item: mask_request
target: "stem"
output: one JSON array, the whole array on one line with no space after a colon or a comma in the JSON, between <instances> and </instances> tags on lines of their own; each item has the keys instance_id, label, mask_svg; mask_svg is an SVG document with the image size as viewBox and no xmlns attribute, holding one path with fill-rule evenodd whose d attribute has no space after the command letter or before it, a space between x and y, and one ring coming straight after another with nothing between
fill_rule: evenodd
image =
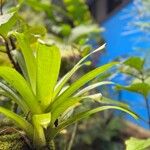
<instances>
[{"instance_id":1,"label":"stem","mask_svg":"<svg viewBox=\"0 0 150 150\"><path fill-rule=\"evenodd\" d=\"M34 127L34 131L33 142L34 148L38 149L36 150L42 150L45 146L46 148L46 142L44 130L43 128L38 121L38 118L35 116L33 116L32 121Z\"/></svg>"},{"instance_id":2,"label":"stem","mask_svg":"<svg viewBox=\"0 0 150 150\"><path fill-rule=\"evenodd\" d=\"M9 46L9 41L5 38L3 37L6 49L6 52L14 68L20 73L22 73L22 72L18 64L18 63L15 62L11 54L11 50ZM18 106L16 103L15 104L14 102L13 108L16 108L12 110L15 112L16 114ZM10 42L13 50L14 48L15 50L15 45L10 37Z\"/></svg>"},{"instance_id":3,"label":"stem","mask_svg":"<svg viewBox=\"0 0 150 150\"><path fill-rule=\"evenodd\" d=\"M7 54L11 62L14 67L15 69L16 67L14 66L16 66L15 62L11 54L11 51L9 46L9 42L6 38L2 38L4 39L4 42L6 49Z\"/></svg>"},{"instance_id":4,"label":"stem","mask_svg":"<svg viewBox=\"0 0 150 150\"><path fill-rule=\"evenodd\" d=\"M54 140L51 140L49 143L49 149L51 150L55 150L56 148L55 149L55 144Z\"/></svg>"},{"instance_id":5,"label":"stem","mask_svg":"<svg viewBox=\"0 0 150 150\"><path fill-rule=\"evenodd\" d=\"M2 0L0 0L0 15L3 15L3 7Z\"/></svg>"},{"instance_id":6,"label":"stem","mask_svg":"<svg viewBox=\"0 0 150 150\"><path fill-rule=\"evenodd\" d=\"M150 128L150 111L149 107L148 98L146 96L145 99L146 107L148 116L148 120L149 130Z\"/></svg>"},{"instance_id":7,"label":"stem","mask_svg":"<svg viewBox=\"0 0 150 150\"><path fill-rule=\"evenodd\" d=\"M148 99L145 95L144 97L146 106L148 118L148 122L149 128L150 130L150 111L149 106ZM140 71L141 76L141 80L143 84L145 81L143 71Z\"/></svg>"},{"instance_id":8,"label":"stem","mask_svg":"<svg viewBox=\"0 0 150 150\"><path fill-rule=\"evenodd\" d=\"M75 137L77 129L78 124L77 122L74 126L73 131L70 142L69 143L67 150L71 150L71 148L72 148Z\"/></svg>"}]
</instances>

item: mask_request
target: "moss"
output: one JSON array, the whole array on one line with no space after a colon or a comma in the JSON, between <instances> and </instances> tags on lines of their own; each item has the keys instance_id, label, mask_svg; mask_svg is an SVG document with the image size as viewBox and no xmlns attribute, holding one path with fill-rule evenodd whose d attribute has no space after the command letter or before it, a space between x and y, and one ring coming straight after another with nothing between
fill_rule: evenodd
<instances>
[{"instance_id":1,"label":"moss","mask_svg":"<svg viewBox=\"0 0 150 150\"><path fill-rule=\"evenodd\" d=\"M0 150L28 150L28 148L21 136L17 133L13 133L11 134L1 135L0 138Z\"/></svg>"}]
</instances>

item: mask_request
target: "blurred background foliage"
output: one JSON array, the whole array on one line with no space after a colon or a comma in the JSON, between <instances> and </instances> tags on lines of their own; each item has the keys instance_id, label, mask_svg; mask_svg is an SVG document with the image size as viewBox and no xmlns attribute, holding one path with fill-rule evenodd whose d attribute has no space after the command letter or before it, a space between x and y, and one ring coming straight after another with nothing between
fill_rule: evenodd
<instances>
[{"instance_id":1,"label":"blurred background foliage","mask_svg":"<svg viewBox=\"0 0 150 150\"><path fill-rule=\"evenodd\" d=\"M19 20L16 26L22 30L26 30L27 33L34 34L41 37L44 40L50 44L55 44L61 48L62 52L63 61L62 66L62 74L71 68L77 60L88 53L92 48L91 44L88 41L93 40L99 45L105 42L101 38L100 34L103 30L94 20L91 15L87 5L86 1L80 0L51 0L28 0L24 1L20 0L21 1L13 0L14 1L5 0L3 6L5 11L10 8L15 10L19 1L21 5L19 12Z\"/></svg>"},{"instance_id":2,"label":"blurred background foliage","mask_svg":"<svg viewBox=\"0 0 150 150\"><path fill-rule=\"evenodd\" d=\"M19 14L17 17L18 20L13 30L26 31L29 39L33 42L32 47L37 46L35 45L37 38L35 37L39 37L50 44L55 44L60 47L63 60L61 68L61 76L65 73L76 63L78 59L87 54L92 49L92 45L90 43L91 40L100 45L104 43L104 40L102 39L100 34L105 30L97 24L92 16L88 6L85 0L17 0L3 0L3 9L4 13L11 8L11 10L19 9ZM121 150L125 149L125 145L124 140L130 136L135 136L135 133L126 133L126 128L131 127L125 123L121 118L117 116L111 111L106 111L106 112L99 114L94 115L94 117L70 127L66 130L63 130L61 134L56 140L56 144L58 149L70 150L69 148L81 150ZM146 84L149 82L149 69L144 69L144 61L139 58L130 58L124 62L119 69L119 72L128 75L134 79L133 84L141 83L141 81L145 80ZM120 90L124 89L132 91L142 93L146 97L150 90L149 86L133 86L132 83L127 87L116 87ZM11 64L6 54L6 50L1 38L0 43L0 65L11 65ZM101 55L97 54L90 59L93 63L91 63L90 67L86 67L80 72L75 75L70 82L73 82L80 74L84 74L84 72L94 67L96 59ZM145 15L145 9L149 10L150 5L150 0L143 0L144 7L140 8L141 15ZM147 32L147 29L149 32L149 23L137 21L135 25L139 26ZM114 71L99 77L95 80L104 80L113 76ZM109 91L106 85L105 87L98 89L107 97ZM10 100L5 101L5 103L2 99L1 103L5 104L8 107L10 107ZM88 107L92 108L94 106L87 102L83 107Z\"/></svg>"}]
</instances>

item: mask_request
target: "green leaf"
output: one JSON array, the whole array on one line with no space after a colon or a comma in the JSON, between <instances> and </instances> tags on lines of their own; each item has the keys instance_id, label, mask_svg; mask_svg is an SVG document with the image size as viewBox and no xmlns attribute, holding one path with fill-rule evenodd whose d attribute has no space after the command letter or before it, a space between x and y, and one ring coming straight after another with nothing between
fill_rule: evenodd
<instances>
[{"instance_id":1,"label":"green leaf","mask_svg":"<svg viewBox=\"0 0 150 150\"><path fill-rule=\"evenodd\" d=\"M33 118L37 121L35 122L39 122L37 123L42 126L42 127L46 129L49 125L51 121L51 113L42 113L44 114L33 115Z\"/></svg>"},{"instance_id":2,"label":"green leaf","mask_svg":"<svg viewBox=\"0 0 150 150\"><path fill-rule=\"evenodd\" d=\"M126 144L126 150L149 150L150 146L150 139L143 139L145 140L141 139L131 138L125 142Z\"/></svg>"},{"instance_id":3,"label":"green leaf","mask_svg":"<svg viewBox=\"0 0 150 150\"><path fill-rule=\"evenodd\" d=\"M65 99L72 95L84 85L99 75L103 73L111 68L118 63L114 62L113 62L108 64L107 64L97 68L89 72L76 81L66 90L59 96L58 97L54 102L54 104L52 104L52 106L47 109L50 110L51 108L54 109L54 106L58 106L56 105L62 102L66 100Z\"/></svg>"},{"instance_id":4,"label":"green leaf","mask_svg":"<svg viewBox=\"0 0 150 150\"><path fill-rule=\"evenodd\" d=\"M17 41L23 55L25 62L28 76L29 82L31 86L33 91L34 91L35 94L36 90L36 63L34 55L32 50L30 46L30 42L25 34L22 33L18 33L17 32L13 33L17 39Z\"/></svg>"},{"instance_id":5,"label":"green leaf","mask_svg":"<svg viewBox=\"0 0 150 150\"><path fill-rule=\"evenodd\" d=\"M41 11L44 12L42 11L46 12L46 14L51 18L49 19L55 20L55 18L53 14L53 13L52 9L53 11L52 6L50 2L46 3L42 2L39 2L39 0L26 0L25 3L27 3L28 6L30 6L37 11Z\"/></svg>"},{"instance_id":6,"label":"green leaf","mask_svg":"<svg viewBox=\"0 0 150 150\"><path fill-rule=\"evenodd\" d=\"M133 92L135 92L141 94L145 97L147 97L150 91L150 85L146 83L135 83L128 86L124 86L118 85L116 87L117 90L127 90Z\"/></svg>"},{"instance_id":7,"label":"green leaf","mask_svg":"<svg viewBox=\"0 0 150 150\"><path fill-rule=\"evenodd\" d=\"M51 119L51 114L49 113L45 113L47 114L43 114L33 115L32 119L34 127L34 134L33 141L35 146L45 146L46 142L44 130L44 128L46 129L50 123Z\"/></svg>"},{"instance_id":8,"label":"green leaf","mask_svg":"<svg viewBox=\"0 0 150 150\"><path fill-rule=\"evenodd\" d=\"M7 35L7 34L15 24L17 19L16 18L16 13L12 12L14 13L8 13L1 15L0 16L0 35L4 36L5 38Z\"/></svg>"},{"instance_id":9,"label":"green leaf","mask_svg":"<svg viewBox=\"0 0 150 150\"><path fill-rule=\"evenodd\" d=\"M75 96L80 96L87 92L91 91L91 90L103 85L115 84L113 82L107 81L101 81L103 82L99 82L88 86L81 90L76 94L73 96L77 97Z\"/></svg>"},{"instance_id":10,"label":"green leaf","mask_svg":"<svg viewBox=\"0 0 150 150\"><path fill-rule=\"evenodd\" d=\"M6 116L15 122L16 125L26 132L30 139L31 138L33 137L33 128L31 124L24 119L18 115L14 113L9 110L6 109L2 107L0 107L0 113L4 114Z\"/></svg>"},{"instance_id":11,"label":"green leaf","mask_svg":"<svg viewBox=\"0 0 150 150\"><path fill-rule=\"evenodd\" d=\"M44 37L45 36L47 32L45 27L43 26L35 25L37 26L33 26L29 27L29 34L32 34L36 36L37 37Z\"/></svg>"},{"instance_id":12,"label":"green leaf","mask_svg":"<svg viewBox=\"0 0 150 150\"><path fill-rule=\"evenodd\" d=\"M26 104L30 109L32 113L41 113L41 109L39 105L37 100L36 100L34 95L30 87L25 80L16 70L9 67L0 67L0 77L5 80L7 84L8 84L21 95L23 100L24 100Z\"/></svg>"},{"instance_id":13,"label":"green leaf","mask_svg":"<svg viewBox=\"0 0 150 150\"><path fill-rule=\"evenodd\" d=\"M102 104L116 105L121 107L129 109L130 108L128 104L121 102L120 102L116 100L111 99L103 96L101 99L100 99L96 101Z\"/></svg>"},{"instance_id":14,"label":"green leaf","mask_svg":"<svg viewBox=\"0 0 150 150\"><path fill-rule=\"evenodd\" d=\"M44 109L51 103L54 89L55 86L58 78L60 66L61 61L61 57L59 49L55 46L48 46L43 44L39 44L37 52L37 96L41 102L42 105Z\"/></svg>"},{"instance_id":15,"label":"green leaf","mask_svg":"<svg viewBox=\"0 0 150 150\"><path fill-rule=\"evenodd\" d=\"M85 63L83 63L89 56L95 53L104 49L105 48L105 44L103 45L90 53L84 57L70 70L57 84L54 90L53 100L56 96L57 96L63 87L74 73L83 66L87 64Z\"/></svg>"},{"instance_id":16,"label":"green leaf","mask_svg":"<svg viewBox=\"0 0 150 150\"><path fill-rule=\"evenodd\" d=\"M84 100L89 99L96 100L101 98L103 96L100 94L93 94L95 95L91 95L80 97L75 97L66 99L65 101L59 104L58 103L56 107L55 104L53 108L54 108L56 109L51 109L52 117L52 124L53 124L55 120L69 108L72 107L78 103Z\"/></svg>"},{"instance_id":17,"label":"green leaf","mask_svg":"<svg viewBox=\"0 0 150 150\"><path fill-rule=\"evenodd\" d=\"M55 99L55 98L60 92L64 86L73 74L80 68L81 68L82 65L78 66L75 66L72 70L71 68L71 72L70 70L62 79L61 77L60 81L56 84L53 95L53 99Z\"/></svg>"},{"instance_id":18,"label":"green leaf","mask_svg":"<svg viewBox=\"0 0 150 150\"><path fill-rule=\"evenodd\" d=\"M9 86L0 81L0 88L3 89L3 93L2 91L0 94L9 98L18 104L21 108L26 115L29 111L29 108L28 107L24 101L25 100L22 100L21 96L16 92L12 90Z\"/></svg>"},{"instance_id":19,"label":"green leaf","mask_svg":"<svg viewBox=\"0 0 150 150\"><path fill-rule=\"evenodd\" d=\"M123 111L129 114L136 119L138 119L138 116L136 114L129 110L118 106L102 106L94 109L85 111L77 114L71 117L67 120L61 123L57 128L52 131L54 132L50 134L52 135L50 135L52 139L58 132L59 132L63 129L72 124L85 118L88 117L93 114L98 112L110 109L115 109Z\"/></svg>"},{"instance_id":20,"label":"green leaf","mask_svg":"<svg viewBox=\"0 0 150 150\"><path fill-rule=\"evenodd\" d=\"M139 57L131 57L127 59L124 63L124 64L137 70L140 71L143 69L144 64L144 60Z\"/></svg>"}]
</instances>

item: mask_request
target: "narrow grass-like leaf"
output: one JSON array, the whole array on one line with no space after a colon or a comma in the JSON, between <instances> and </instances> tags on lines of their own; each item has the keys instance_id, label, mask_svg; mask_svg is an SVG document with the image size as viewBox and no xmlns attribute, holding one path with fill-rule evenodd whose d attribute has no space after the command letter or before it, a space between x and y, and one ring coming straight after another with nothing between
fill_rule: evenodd
<instances>
[{"instance_id":1,"label":"narrow grass-like leaf","mask_svg":"<svg viewBox=\"0 0 150 150\"><path fill-rule=\"evenodd\" d=\"M50 104L52 99L54 88L56 84L58 78L60 66L61 61L61 57L59 49L55 46L48 46L43 44L39 44L38 46L37 55L37 96L42 105L44 109Z\"/></svg>"},{"instance_id":2,"label":"narrow grass-like leaf","mask_svg":"<svg viewBox=\"0 0 150 150\"><path fill-rule=\"evenodd\" d=\"M86 87L78 92L78 93L73 96L77 97L75 96L80 96L87 92L89 92L91 90L100 86L112 84L115 84L113 82L107 81L103 81L101 82L95 83Z\"/></svg>"},{"instance_id":3,"label":"narrow grass-like leaf","mask_svg":"<svg viewBox=\"0 0 150 150\"><path fill-rule=\"evenodd\" d=\"M130 108L128 104L121 102L120 102L116 100L115 100L102 96L102 98L97 100L96 101L102 104L112 105L116 105L121 107L129 109Z\"/></svg>"},{"instance_id":4,"label":"narrow grass-like leaf","mask_svg":"<svg viewBox=\"0 0 150 150\"><path fill-rule=\"evenodd\" d=\"M0 93L1 95L6 96L12 100L20 106L18 107L22 107L21 108L26 115L29 111L29 108L28 107L24 101L25 100L22 100L21 96L10 88L7 84L6 86L3 82L0 82L0 88L4 90L3 93Z\"/></svg>"},{"instance_id":5,"label":"narrow grass-like leaf","mask_svg":"<svg viewBox=\"0 0 150 150\"><path fill-rule=\"evenodd\" d=\"M72 69L62 78L60 80L57 84L54 90L53 99L55 99L55 98L60 92L64 86L70 78L81 66L82 65L74 67L72 68L74 69Z\"/></svg>"},{"instance_id":6,"label":"narrow grass-like leaf","mask_svg":"<svg viewBox=\"0 0 150 150\"><path fill-rule=\"evenodd\" d=\"M59 96L58 97L54 102L54 103L47 108L47 111L50 111L51 109L55 109L57 106L58 105L63 102L69 97L75 93L73 92L75 92L84 85L99 75L103 73L111 68L118 63L114 62L111 62L111 63L104 65L93 70L89 72L80 78L71 85L70 86L67 90L66 90Z\"/></svg>"},{"instance_id":7,"label":"narrow grass-like leaf","mask_svg":"<svg viewBox=\"0 0 150 150\"><path fill-rule=\"evenodd\" d=\"M74 105L75 105L80 101L84 99L83 97L77 97L73 98L69 98L63 103L58 104L60 105L57 105L57 107L54 107L56 108L51 110L52 115L52 119L51 124L53 124L56 119L68 108Z\"/></svg>"},{"instance_id":8,"label":"narrow grass-like leaf","mask_svg":"<svg viewBox=\"0 0 150 150\"><path fill-rule=\"evenodd\" d=\"M17 39L17 41L23 55L25 61L28 77L28 78L30 82L29 82L31 86L33 91L34 91L35 94L36 90L36 64L34 55L32 49L31 50L29 39L24 35L26 34L20 33L15 32L14 34Z\"/></svg>"},{"instance_id":9,"label":"narrow grass-like leaf","mask_svg":"<svg viewBox=\"0 0 150 150\"><path fill-rule=\"evenodd\" d=\"M57 133L61 131L63 129L72 124L85 118L88 117L93 114L98 112L110 109L114 109L123 111L131 115L133 118L138 119L139 117L134 113L130 110L117 106L103 106L90 110L85 111L75 115L71 117L67 120L61 123L57 128L53 130L53 133L51 133L50 137L53 138L55 137Z\"/></svg>"},{"instance_id":10,"label":"narrow grass-like leaf","mask_svg":"<svg viewBox=\"0 0 150 150\"><path fill-rule=\"evenodd\" d=\"M103 73L111 68L118 63L114 62L113 62L108 64L107 64L99 67L87 73L76 81L71 85L70 86L63 94L58 97L61 98L62 98L62 99L70 96L80 88L87 83L99 75Z\"/></svg>"},{"instance_id":11,"label":"narrow grass-like leaf","mask_svg":"<svg viewBox=\"0 0 150 150\"><path fill-rule=\"evenodd\" d=\"M57 96L63 87L74 73L80 68L85 65L84 64L83 62L91 55L99 51L104 49L105 48L105 44L103 45L90 53L84 57L70 70L57 84L55 88L54 94L53 97L54 98Z\"/></svg>"},{"instance_id":12,"label":"narrow grass-like leaf","mask_svg":"<svg viewBox=\"0 0 150 150\"><path fill-rule=\"evenodd\" d=\"M22 98L25 102L26 104L30 109L32 113L41 113L41 109L39 105L37 100L36 100L34 95L32 91L30 86L29 86L25 80L16 70L9 67L0 67L0 77L6 81L6 83L7 83L22 96Z\"/></svg>"},{"instance_id":13,"label":"narrow grass-like leaf","mask_svg":"<svg viewBox=\"0 0 150 150\"><path fill-rule=\"evenodd\" d=\"M17 126L26 132L26 133L29 137L30 138L34 137L33 136L33 128L31 124L24 119L18 115L9 110L6 109L2 107L0 107L0 113L4 114L6 116L15 122Z\"/></svg>"},{"instance_id":14,"label":"narrow grass-like leaf","mask_svg":"<svg viewBox=\"0 0 150 150\"><path fill-rule=\"evenodd\" d=\"M55 120L69 108L75 106L73 105L78 105L76 104L84 100L89 99L96 100L101 98L103 96L99 93L97 94L95 94L81 97L77 97L69 98L60 104L56 106L58 107L54 107L56 108L51 110L52 116L52 122L51 120L52 124L53 124Z\"/></svg>"}]
</instances>

